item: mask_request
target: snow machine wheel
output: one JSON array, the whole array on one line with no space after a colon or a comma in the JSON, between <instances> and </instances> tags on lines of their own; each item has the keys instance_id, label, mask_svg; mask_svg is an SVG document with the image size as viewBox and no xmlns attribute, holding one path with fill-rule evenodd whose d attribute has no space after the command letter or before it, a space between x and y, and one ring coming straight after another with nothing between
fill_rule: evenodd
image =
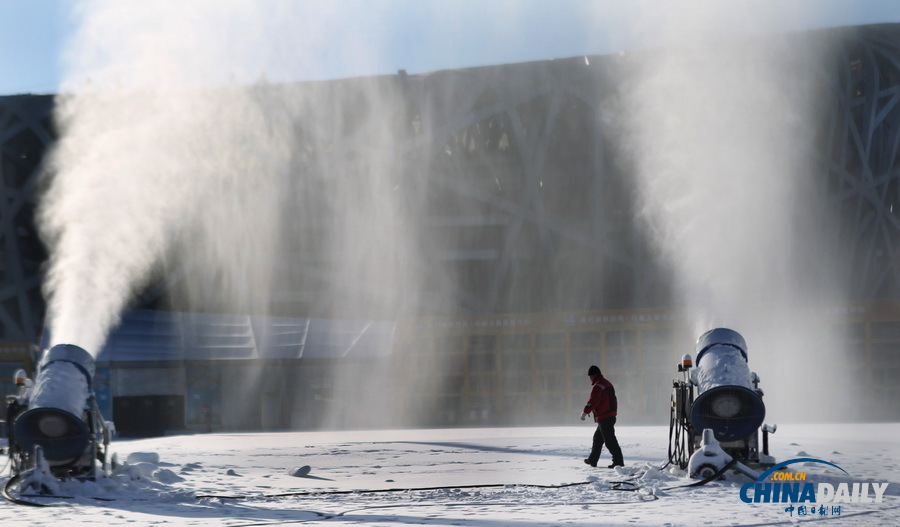
<instances>
[{"instance_id":1,"label":"snow machine wheel","mask_svg":"<svg viewBox=\"0 0 900 527\"><path fill-rule=\"evenodd\" d=\"M718 468L711 464L701 464L691 475L692 478L704 480L712 477L718 472Z\"/></svg>"}]
</instances>

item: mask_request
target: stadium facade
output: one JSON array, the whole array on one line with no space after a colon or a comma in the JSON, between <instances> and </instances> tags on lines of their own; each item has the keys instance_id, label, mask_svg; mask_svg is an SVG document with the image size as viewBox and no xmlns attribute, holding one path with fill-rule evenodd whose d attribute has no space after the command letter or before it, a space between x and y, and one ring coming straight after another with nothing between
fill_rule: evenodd
<instances>
[{"instance_id":1,"label":"stadium facade","mask_svg":"<svg viewBox=\"0 0 900 527\"><path fill-rule=\"evenodd\" d=\"M632 54L586 57L435 72L284 85L255 85L256 97L276 113L292 99L302 99L295 138L297 181L285 199L297 199L296 214L285 220L283 247L272 263L277 289L271 312L277 316L400 320L395 346L400 356L425 353L397 367L433 386L429 367L459 368L458 388L413 398L441 423L494 421L515 394L538 394L527 404L554 413L570 406L581 359L636 369L643 366L642 354L669 353L671 323L679 319L669 266L660 259L638 217L632 165L621 146L616 101L634 74L633 57L656 53L650 50ZM824 30L786 36L787 46L815 41L828 51L824 71L828 74L813 150L805 157L829 208L823 234L841 248L845 306L852 311L853 345L866 355L865 369L883 400L897 400L900 354L900 218L900 119L900 25L877 25ZM27 353L42 336L45 305L40 291L46 254L33 221L45 160L55 141L53 95L0 96L0 164L5 198L0 208L3 266L0 275L0 337L15 358ZM402 219L417 224L412 245L398 249L418 258L402 268L416 272L414 293L403 294L402 281L384 286L373 273L337 262L346 256L327 246L336 220L343 229L365 228L379 208L357 194L343 202L333 174L348 178L371 178L370 161L387 153L388 188L402 189ZM134 307L214 312L228 311L212 288L200 305L186 303L177 283L203 279L187 262L183 271L146 289ZM657 405L650 387L634 381L636 412ZM432 356L458 356L455 366ZM542 337L544 326L555 326L554 337ZM375 253L375 265L390 259Z\"/></svg>"}]
</instances>

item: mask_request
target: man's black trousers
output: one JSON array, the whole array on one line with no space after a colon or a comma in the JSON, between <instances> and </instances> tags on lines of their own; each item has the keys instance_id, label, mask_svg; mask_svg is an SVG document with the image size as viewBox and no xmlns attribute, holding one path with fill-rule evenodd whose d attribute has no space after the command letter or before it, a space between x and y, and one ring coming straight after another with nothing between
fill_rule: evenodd
<instances>
[{"instance_id":1,"label":"man's black trousers","mask_svg":"<svg viewBox=\"0 0 900 527\"><path fill-rule=\"evenodd\" d=\"M624 465L622 452L615 434L615 430L616 416L599 421L593 437L592 449L587 461L594 466L598 463L604 444L605 444L612 457L612 464L619 465Z\"/></svg>"}]
</instances>

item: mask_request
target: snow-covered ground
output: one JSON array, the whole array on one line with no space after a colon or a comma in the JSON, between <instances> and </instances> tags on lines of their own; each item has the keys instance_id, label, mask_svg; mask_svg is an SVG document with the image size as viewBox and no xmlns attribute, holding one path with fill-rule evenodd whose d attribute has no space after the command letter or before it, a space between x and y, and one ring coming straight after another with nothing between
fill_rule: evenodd
<instances>
[{"instance_id":1,"label":"snow-covered ground","mask_svg":"<svg viewBox=\"0 0 900 527\"><path fill-rule=\"evenodd\" d=\"M850 477L823 463L794 464L787 468L808 472L808 480L831 482L890 482L882 503L842 503L839 516L830 507L803 516L780 503L743 503L739 489L750 480L736 473L726 480L692 488L681 486L692 482L670 468L659 470L667 458L667 427L617 427L627 466L619 469L591 468L583 463L594 427L590 425L572 427L206 434L115 441L111 446L121 462L131 455L131 463L111 478L94 483L65 484L58 490L71 498L47 500L57 506L39 508L0 502L0 525L60 526L69 525L154 525L231 526L304 524L319 525L449 525L490 527L510 525L619 525L623 526L778 525L827 520L827 525L879 526L900 524L900 424L780 425L769 447L778 462L801 457L825 459L848 471Z\"/></svg>"}]
</instances>

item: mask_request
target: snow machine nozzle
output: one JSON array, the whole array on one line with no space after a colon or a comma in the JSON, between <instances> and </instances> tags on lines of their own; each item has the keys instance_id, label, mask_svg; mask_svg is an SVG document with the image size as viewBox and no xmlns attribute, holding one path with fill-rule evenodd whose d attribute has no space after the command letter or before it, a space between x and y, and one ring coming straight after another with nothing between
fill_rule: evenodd
<instances>
[{"instance_id":1,"label":"snow machine nozzle","mask_svg":"<svg viewBox=\"0 0 900 527\"><path fill-rule=\"evenodd\" d=\"M85 417L90 411L92 392L91 386L95 371L94 358L82 348L69 344L61 344L52 347L46 351L39 365L27 409L15 419L13 427L16 440L23 449L30 452L36 446L41 446L44 456L51 464L74 461L83 456L91 441L91 435Z\"/></svg>"}]
</instances>

